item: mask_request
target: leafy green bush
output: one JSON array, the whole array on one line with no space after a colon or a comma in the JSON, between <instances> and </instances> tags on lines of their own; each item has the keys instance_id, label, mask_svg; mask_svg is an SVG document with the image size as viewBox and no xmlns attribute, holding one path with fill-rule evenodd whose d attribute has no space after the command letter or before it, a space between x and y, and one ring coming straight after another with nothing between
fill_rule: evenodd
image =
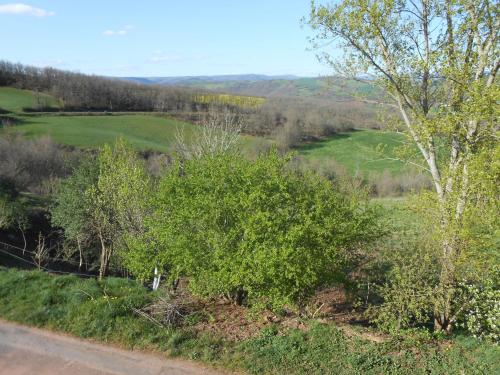
<instances>
[{"instance_id":1,"label":"leafy green bush","mask_svg":"<svg viewBox=\"0 0 500 375\"><path fill-rule=\"evenodd\" d=\"M434 297L436 281L439 276L439 270L433 252L428 250L422 240L414 244L404 244L401 248L393 247L391 255L383 255L388 257L389 269L384 276L385 280L376 290L383 303L370 306L368 314L373 322L387 331L396 332L402 329L431 324L432 318Z\"/></svg>"},{"instance_id":2,"label":"leafy green bush","mask_svg":"<svg viewBox=\"0 0 500 375\"><path fill-rule=\"evenodd\" d=\"M0 230L4 230L9 229L15 226L20 227L26 226L27 222L26 209L22 203L15 194L9 188L2 185L0 180Z\"/></svg>"},{"instance_id":3,"label":"leafy green bush","mask_svg":"<svg viewBox=\"0 0 500 375\"><path fill-rule=\"evenodd\" d=\"M465 308L461 318L461 326L471 333L474 337L491 339L495 342L500 342L500 303L499 272L497 271L496 280L494 277L486 279L482 284L472 284L462 283L461 286L464 296L464 304Z\"/></svg>"},{"instance_id":4,"label":"leafy green bush","mask_svg":"<svg viewBox=\"0 0 500 375\"><path fill-rule=\"evenodd\" d=\"M210 296L224 294L235 297L238 303L246 297L249 301L269 304L275 307L297 302L319 287L341 279L353 247L378 235L375 212L356 195L346 195L336 190L330 182L314 174L302 174L287 169L288 158L282 158L275 151L251 161L229 153L179 163L172 167L161 183L153 204L155 208L154 214L146 222L146 235L129 239L130 252L125 256L128 267L139 277L145 279L151 277L154 267L168 268L173 279L183 274L190 277L190 286L197 295Z\"/></svg>"}]
</instances>

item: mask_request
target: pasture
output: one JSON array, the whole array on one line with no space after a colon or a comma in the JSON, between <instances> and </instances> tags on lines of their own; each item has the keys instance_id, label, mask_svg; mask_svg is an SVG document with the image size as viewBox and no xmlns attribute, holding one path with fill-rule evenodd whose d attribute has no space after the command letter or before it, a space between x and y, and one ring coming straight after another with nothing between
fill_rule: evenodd
<instances>
[{"instance_id":1,"label":"pasture","mask_svg":"<svg viewBox=\"0 0 500 375\"><path fill-rule=\"evenodd\" d=\"M20 133L30 138L44 136L50 136L56 143L83 148L93 148L101 146L107 143L114 143L116 139L121 137L126 140L136 149L140 151L150 150L166 152L171 151L176 139L176 134L181 133L188 142L199 128L195 125L169 118L152 115L138 114L126 114L124 115L67 115L22 116L20 124L2 131L6 133ZM243 148L251 148L270 141L246 135L242 137L241 143Z\"/></svg>"},{"instance_id":2,"label":"pasture","mask_svg":"<svg viewBox=\"0 0 500 375\"><path fill-rule=\"evenodd\" d=\"M396 133L365 129L361 129L348 132L340 133L323 140L308 143L297 147L297 151L307 159L319 161L334 160L339 164L343 166L351 173L360 173L364 175L371 173L380 173L388 170L391 174L396 175L401 173L408 169L407 165L400 161L391 159L394 158L395 148L402 145L404 141L404 136Z\"/></svg>"},{"instance_id":3,"label":"pasture","mask_svg":"<svg viewBox=\"0 0 500 375\"><path fill-rule=\"evenodd\" d=\"M138 113L123 114L111 113L107 115L58 113L37 115L29 115L23 112L23 108L34 107L41 102L51 106L57 106L57 100L49 95L36 93L32 91L1 87L0 92L0 108L14 114L20 121L16 126L0 130L0 134L16 132L29 137L49 136L55 141L61 144L83 148L95 148L107 143L113 143L117 138L121 137L128 141L135 149L142 151L149 150L165 152L172 151L177 132L183 134L188 142L198 129L196 125L156 114ZM323 140L307 143L297 147L296 151L306 159L316 163L329 160L333 160L351 173L360 173L364 175L371 173L379 174L387 170L394 175L400 174L408 168L403 162L388 159L394 157L394 149L403 143L404 137L395 133L364 129L337 134ZM241 149L251 154L270 145L274 141L264 138L245 135L241 137ZM380 145L385 145L381 151L376 150Z\"/></svg>"},{"instance_id":4,"label":"pasture","mask_svg":"<svg viewBox=\"0 0 500 375\"><path fill-rule=\"evenodd\" d=\"M51 107L58 108L58 103L57 99L49 95L28 90L23 90L7 87L0 87L0 110L8 112L18 113L23 112L23 108L35 108L39 106Z\"/></svg>"}]
</instances>

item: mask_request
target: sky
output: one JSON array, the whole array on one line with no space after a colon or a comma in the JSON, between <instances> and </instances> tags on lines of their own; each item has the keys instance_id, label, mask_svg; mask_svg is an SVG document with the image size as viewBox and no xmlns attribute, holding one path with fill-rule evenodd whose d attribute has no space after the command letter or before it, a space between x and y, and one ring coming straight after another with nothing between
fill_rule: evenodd
<instances>
[{"instance_id":1,"label":"sky","mask_svg":"<svg viewBox=\"0 0 500 375\"><path fill-rule=\"evenodd\" d=\"M82 0L27 0L23 2L7 2L0 0L0 59L36 66L51 66L60 69L110 76L169 76L243 74L251 73L272 75L291 74L302 76L316 76L330 74L330 69L316 60L316 51L311 51L307 38L312 35L309 27L301 25L301 18L308 15L310 0Z\"/></svg>"}]
</instances>

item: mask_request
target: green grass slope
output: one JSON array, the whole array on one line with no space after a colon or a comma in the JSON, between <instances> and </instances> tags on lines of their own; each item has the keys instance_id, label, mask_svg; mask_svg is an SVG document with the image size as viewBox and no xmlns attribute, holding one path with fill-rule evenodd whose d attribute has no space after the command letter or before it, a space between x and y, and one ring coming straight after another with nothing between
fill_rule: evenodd
<instances>
[{"instance_id":1,"label":"green grass slope","mask_svg":"<svg viewBox=\"0 0 500 375\"><path fill-rule=\"evenodd\" d=\"M68 333L76 336L119 345L126 348L151 350L172 356L179 356L251 374L340 374L391 374L395 375L420 374L496 374L499 370L499 349L496 345L461 336L445 341L422 335L402 337L380 344L346 336L334 326L305 321L308 330L280 329L276 326L265 327L257 337L238 342L234 342L193 330L189 318L199 316L197 310L185 318L184 326L173 328L159 327L135 313L132 308L140 308L154 300L162 292L150 293L140 284L129 279L110 278L100 281L93 279L80 279L75 276L55 276L37 271L21 271L0 267L0 317L21 323Z\"/></svg>"},{"instance_id":2,"label":"green grass slope","mask_svg":"<svg viewBox=\"0 0 500 375\"><path fill-rule=\"evenodd\" d=\"M172 119L151 115L129 114L131 115L101 115L83 116L79 115L71 116L50 115L40 116L24 116L20 124L3 130L3 133L21 133L29 137L49 136L57 143L84 148L92 148L100 146L106 143L113 143L118 138L123 138L138 150L170 151L174 143L177 132L183 133L188 141L199 128L195 125ZM255 137L246 136L241 139L244 147L253 147L257 143L266 141Z\"/></svg>"},{"instance_id":3,"label":"green grass slope","mask_svg":"<svg viewBox=\"0 0 500 375\"><path fill-rule=\"evenodd\" d=\"M327 139L321 141L308 143L297 148L298 152L307 159L320 161L333 160L346 168L348 172L355 173L357 172L365 174L372 173L379 173L386 170L394 174L401 173L408 168L403 162L387 159L394 157L394 148L401 145L405 136L396 133L365 129L342 133L337 134ZM378 145L386 145L382 152L377 151Z\"/></svg>"},{"instance_id":4,"label":"green grass slope","mask_svg":"<svg viewBox=\"0 0 500 375\"><path fill-rule=\"evenodd\" d=\"M30 137L49 136L58 143L84 148L98 147L106 143L113 143L117 138L122 137L138 150L171 151L177 132L184 133L188 140L198 129L196 125L172 119L148 114L76 115L66 116L57 114L30 116L23 113L23 108L34 107L40 103L56 106L58 100L48 95L35 93L31 91L0 87L0 109L14 113L20 122L15 126L0 130L0 134L18 132ZM317 162L334 160L352 173L359 171L364 174L382 172L387 170L396 175L407 169L403 163L383 158L393 157L393 149L402 142L403 137L394 133L369 130L358 130L351 132L338 134L322 141L305 144L298 148L298 152L306 158ZM279 82L288 84L291 82L309 92L319 90L325 81L309 78L302 78L294 81L283 80ZM253 151L261 149L272 141L258 137L242 136L241 141L242 149ZM388 145L383 154L378 153L376 149L379 144ZM263 85L276 85L278 81L262 81Z\"/></svg>"},{"instance_id":5,"label":"green grass slope","mask_svg":"<svg viewBox=\"0 0 500 375\"><path fill-rule=\"evenodd\" d=\"M7 87L0 87L0 109L10 112L18 113L23 111L23 108L35 108L39 105L53 107L58 107L58 103L57 99L49 95L41 93L37 93L27 90L23 90Z\"/></svg>"}]
</instances>

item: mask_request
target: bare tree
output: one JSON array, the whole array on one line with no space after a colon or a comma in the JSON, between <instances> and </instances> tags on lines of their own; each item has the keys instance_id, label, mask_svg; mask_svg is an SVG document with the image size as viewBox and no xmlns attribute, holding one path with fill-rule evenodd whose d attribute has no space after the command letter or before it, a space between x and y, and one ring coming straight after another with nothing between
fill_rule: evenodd
<instances>
[{"instance_id":1,"label":"bare tree","mask_svg":"<svg viewBox=\"0 0 500 375\"><path fill-rule=\"evenodd\" d=\"M214 155L226 152L234 148L237 144L241 133L243 129L243 123L242 116L237 113L227 110L219 111L214 108L210 108L201 125L199 131L197 131L189 137L182 131L178 130L176 134L176 140L175 147L177 152L182 156L186 158L199 158L206 155Z\"/></svg>"},{"instance_id":2,"label":"bare tree","mask_svg":"<svg viewBox=\"0 0 500 375\"><path fill-rule=\"evenodd\" d=\"M45 237L40 233L39 232L38 241L33 257L32 257L38 268L40 271L44 266L44 265L48 259L50 249L47 246L46 248Z\"/></svg>"}]
</instances>

